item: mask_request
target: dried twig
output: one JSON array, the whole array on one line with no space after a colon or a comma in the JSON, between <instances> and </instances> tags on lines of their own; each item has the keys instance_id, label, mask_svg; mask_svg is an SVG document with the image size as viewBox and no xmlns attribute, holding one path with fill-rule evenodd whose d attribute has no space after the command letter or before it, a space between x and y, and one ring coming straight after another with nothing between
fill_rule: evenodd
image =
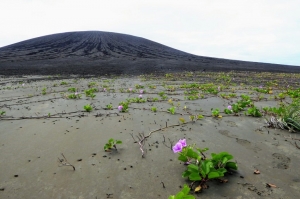
<instances>
[{"instance_id":1,"label":"dried twig","mask_svg":"<svg viewBox=\"0 0 300 199\"><path fill-rule=\"evenodd\" d=\"M63 159L58 158L59 167L60 166L72 166L74 171L75 171L75 166L71 165L67 160L63 153L60 154L63 156Z\"/></svg>"},{"instance_id":2,"label":"dried twig","mask_svg":"<svg viewBox=\"0 0 300 199\"><path fill-rule=\"evenodd\" d=\"M165 142L165 137L163 134L163 137L164 139L162 143L168 148L170 148L172 151L173 144L174 142L169 139L171 138L168 138L169 142L170 142L170 146L168 146Z\"/></svg>"}]
</instances>

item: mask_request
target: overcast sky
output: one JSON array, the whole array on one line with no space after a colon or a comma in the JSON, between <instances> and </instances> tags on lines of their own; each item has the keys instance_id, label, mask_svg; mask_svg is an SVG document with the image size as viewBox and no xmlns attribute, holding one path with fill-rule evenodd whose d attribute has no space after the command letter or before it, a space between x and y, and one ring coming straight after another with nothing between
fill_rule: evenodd
<instances>
[{"instance_id":1,"label":"overcast sky","mask_svg":"<svg viewBox=\"0 0 300 199\"><path fill-rule=\"evenodd\" d=\"M0 47L37 37L56 33L76 31L96 30L123 33L141 37L190 53L203 56L272 63L295 65L300 66L300 0L188 0L184 1L174 0L81 0L1 0L0 7Z\"/></svg>"}]
</instances>

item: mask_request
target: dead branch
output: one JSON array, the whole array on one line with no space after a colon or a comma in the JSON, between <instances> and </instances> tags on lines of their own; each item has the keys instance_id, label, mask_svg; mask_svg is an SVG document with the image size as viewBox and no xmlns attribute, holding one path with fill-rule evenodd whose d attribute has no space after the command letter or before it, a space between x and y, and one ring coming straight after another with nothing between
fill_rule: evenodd
<instances>
[{"instance_id":1,"label":"dead branch","mask_svg":"<svg viewBox=\"0 0 300 199\"><path fill-rule=\"evenodd\" d=\"M74 171L75 171L75 166L71 165L67 160L63 153L60 154L63 156L63 159L58 158L59 167L60 166L72 166Z\"/></svg>"},{"instance_id":2,"label":"dead branch","mask_svg":"<svg viewBox=\"0 0 300 199\"><path fill-rule=\"evenodd\" d=\"M295 140L295 145L299 150L300 148L297 144Z\"/></svg>"}]
</instances>

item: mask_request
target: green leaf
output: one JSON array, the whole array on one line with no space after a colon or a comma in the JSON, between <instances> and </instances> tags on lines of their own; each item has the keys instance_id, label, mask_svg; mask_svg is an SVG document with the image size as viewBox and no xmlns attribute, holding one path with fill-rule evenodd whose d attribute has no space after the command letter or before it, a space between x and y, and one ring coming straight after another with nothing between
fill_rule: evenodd
<instances>
[{"instance_id":1,"label":"green leaf","mask_svg":"<svg viewBox=\"0 0 300 199\"><path fill-rule=\"evenodd\" d=\"M113 143L114 141L114 139L112 138L108 140L109 143Z\"/></svg>"},{"instance_id":2,"label":"green leaf","mask_svg":"<svg viewBox=\"0 0 300 199\"><path fill-rule=\"evenodd\" d=\"M204 152L208 150L210 149L208 148L204 148L202 149L198 148L196 149L200 152Z\"/></svg>"},{"instance_id":3,"label":"green leaf","mask_svg":"<svg viewBox=\"0 0 300 199\"><path fill-rule=\"evenodd\" d=\"M225 156L227 159L228 162L230 160L233 159L233 156L229 154Z\"/></svg>"},{"instance_id":4,"label":"green leaf","mask_svg":"<svg viewBox=\"0 0 300 199\"><path fill-rule=\"evenodd\" d=\"M213 162L212 164L211 160L205 160L204 162L203 160L201 167L203 171L205 174L205 175L209 173L210 171L211 166L212 168Z\"/></svg>"},{"instance_id":5,"label":"green leaf","mask_svg":"<svg viewBox=\"0 0 300 199\"><path fill-rule=\"evenodd\" d=\"M197 165L193 164L190 164L186 167L188 167L188 171L194 172L198 172L198 168L199 169Z\"/></svg>"},{"instance_id":6,"label":"green leaf","mask_svg":"<svg viewBox=\"0 0 300 199\"><path fill-rule=\"evenodd\" d=\"M121 140L117 140L116 143L117 144L122 144L122 141Z\"/></svg>"},{"instance_id":7,"label":"green leaf","mask_svg":"<svg viewBox=\"0 0 300 199\"><path fill-rule=\"evenodd\" d=\"M217 155L218 154L212 153L211 154L212 158L215 159L215 158Z\"/></svg>"},{"instance_id":8,"label":"green leaf","mask_svg":"<svg viewBox=\"0 0 300 199\"><path fill-rule=\"evenodd\" d=\"M225 167L230 168L236 170L238 169L237 164L234 162L227 162Z\"/></svg>"},{"instance_id":9,"label":"green leaf","mask_svg":"<svg viewBox=\"0 0 300 199\"><path fill-rule=\"evenodd\" d=\"M200 173L191 173L189 177L190 180L193 181L198 181L202 179L199 174Z\"/></svg>"},{"instance_id":10,"label":"green leaf","mask_svg":"<svg viewBox=\"0 0 300 199\"><path fill-rule=\"evenodd\" d=\"M223 175L223 174L227 172L228 171L224 168L220 168L217 170L215 171L218 172L218 173Z\"/></svg>"},{"instance_id":11,"label":"green leaf","mask_svg":"<svg viewBox=\"0 0 300 199\"><path fill-rule=\"evenodd\" d=\"M173 194L171 197L170 195L168 199L175 199L175 196Z\"/></svg>"},{"instance_id":12,"label":"green leaf","mask_svg":"<svg viewBox=\"0 0 300 199\"><path fill-rule=\"evenodd\" d=\"M183 172L182 175L183 178L188 177L191 173L191 172L186 170L186 171Z\"/></svg>"},{"instance_id":13,"label":"green leaf","mask_svg":"<svg viewBox=\"0 0 300 199\"><path fill-rule=\"evenodd\" d=\"M222 164L224 164L228 161L227 157L223 157Z\"/></svg>"},{"instance_id":14,"label":"green leaf","mask_svg":"<svg viewBox=\"0 0 300 199\"><path fill-rule=\"evenodd\" d=\"M184 193L180 191L180 192L176 194L175 199L182 199L184 195Z\"/></svg>"},{"instance_id":15,"label":"green leaf","mask_svg":"<svg viewBox=\"0 0 300 199\"><path fill-rule=\"evenodd\" d=\"M208 174L208 178L211 179L220 177L220 174L217 172L211 172Z\"/></svg>"},{"instance_id":16,"label":"green leaf","mask_svg":"<svg viewBox=\"0 0 300 199\"><path fill-rule=\"evenodd\" d=\"M194 149L188 148L187 151L186 155L189 157L196 159L197 159L199 155L194 151L192 150Z\"/></svg>"},{"instance_id":17,"label":"green leaf","mask_svg":"<svg viewBox=\"0 0 300 199\"><path fill-rule=\"evenodd\" d=\"M182 190L181 191L185 194L183 195L187 195L189 193L190 189L186 184L185 184Z\"/></svg>"},{"instance_id":18,"label":"green leaf","mask_svg":"<svg viewBox=\"0 0 300 199\"><path fill-rule=\"evenodd\" d=\"M180 154L178 158L178 160L182 161L183 162L187 162L188 160L188 159L185 155L181 154Z\"/></svg>"}]
</instances>

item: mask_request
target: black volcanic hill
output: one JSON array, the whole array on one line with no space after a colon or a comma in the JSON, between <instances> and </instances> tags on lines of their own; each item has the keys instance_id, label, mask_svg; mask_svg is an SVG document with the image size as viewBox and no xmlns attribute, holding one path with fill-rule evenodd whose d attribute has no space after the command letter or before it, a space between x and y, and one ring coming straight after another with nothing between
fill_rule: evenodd
<instances>
[{"instance_id":1,"label":"black volcanic hill","mask_svg":"<svg viewBox=\"0 0 300 199\"><path fill-rule=\"evenodd\" d=\"M0 74L4 75L39 74L97 74L101 75L106 74L137 74L155 72L172 72L202 70L248 70L267 71L300 72L300 67L250 62L238 61L197 56L177 50L155 42L142 38L124 34L96 31L87 31L85 32L72 32L49 35L28 40L0 48Z\"/></svg>"}]
</instances>

